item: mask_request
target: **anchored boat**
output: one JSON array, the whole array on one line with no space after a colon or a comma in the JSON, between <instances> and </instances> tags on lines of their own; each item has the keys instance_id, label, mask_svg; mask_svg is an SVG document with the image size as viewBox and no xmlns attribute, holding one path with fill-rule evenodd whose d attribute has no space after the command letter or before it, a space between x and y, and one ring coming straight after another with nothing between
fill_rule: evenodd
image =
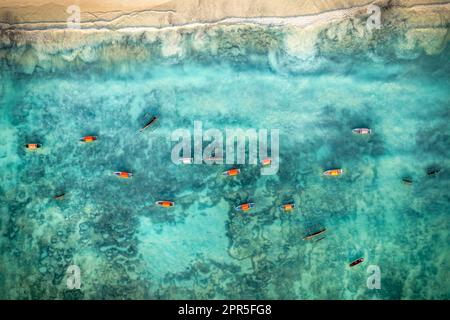
<instances>
[{"instance_id":1,"label":"anchored boat","mask_svg":"<svg viewBox=\"0 0 450 320\"><path fill-rule=\"evenodd\" d=\"M272 161L272 159L268 158L266 158L262 160L261 163L263 166L267 166L271 165Z\"/></svg>"},{"instance_id":2,"label":"anchored boat","mask_svg":"<svg viewBox=\"0 0 450 320\"><path fill-rule=\"evenodd\" d=\"M227 176L238 176L236 175L240 174L240 169L236 168L231 168L233 169L230 169L222 173L222 175Z\"/></svg>"},{"instance_id":3,"label":"anchored boat","mask_svg":"<svg viewBox=\"0 0 450 320\"><path fill-rule=\"evenodd\" d=\"M59 194L53 197L53 199L58 200L64 200L65 194L66 193L63 193Z\"/></svg>"},{"instance_id":4,"label":"anchored boat","mask_svg":"<svg viewBox=\"0 0 450 320\"><path fill-rule=\"evenodd\" d=\"M365 261L364 260L363 258L362 258L360 258L356 260L349 264L351 265L348 266L352 267L357 265Z\"/></svg>"},{"instance_id":5,"label":"anchored boat","mask_svg":"<svg viewBox=\"0 0 450 320\"><path fill-rule=\"evenodd\" d=\"M86 137L82 137L80 140L80 141L85 143L89 143L93 142L97 140L97 137L95 136L84 136Z\"/></svg>"},{"instance_id":6,"label":"anchored boat","mask_svg":"<svg viewBox=\"0 0 450 320\"><path fill-rule=\"evenodd\" d=\"M157 201L154 203L158 206L166 208L173 207L175 206L175 203L172 201L163 200L161 201Z\"/></svg>"},{"instance_id":7,"label":"anchored boat","mask_svg":"<svg viewBox=\"0 0 450 320\"><path fill-rule=\"evenodd\" d=\"M141 133L143 131L153 124L158 118L155 116L153 117L146 123L144 127L140 129Z\"/></svg>"},{"instance_id":8,"label":"anchored boat","mask_svg":"<svg viewBox=\"0 0 450 320\"><path fill-rule=\"evenodd\" d=\"M245 204L241 204L235 207L235 210L240 211L246 212L255 207L255 204L253 203L243 203Z\"/></svg>"},{"instance_id":9,"label":"anchored boat","mask_svg":"<svg viewBox=\"0 0 450 320\"><path fill-rule=\"evenodd\" d=\"M42 147L42 145L38 143L28 143L30 144L26 144L25 147L30 150L34 150L38 149Z\"/></svg>"},{"instance_id":10,"label":"anchored boat","mask_svg":"<svg viewBox=\"0 0 450 320\"><path fill-rule=\"evenodd\" d=\"M412 178L408 177L404 177L403 179L402 177L402 182L407 185L411 185L413 182Z\"/></svg>"},{"instance_id":11,"label":"anchored boat","mask_svg":"<svg viewBox=\"0 0 450 320\"><path fill-rule=\"evenodd\" d=\"M326 232L326 228L323 228L319 230L308 234L302 239L304 240L309 240L313 238Z\"/></svg>"},{"instance_id":12,"label":"anchored boat","mask_svg":"<svg viewBox=\"0 0 450 320\"><path fill-rule=\"evenodd\" d=\"M115 175L120 178L127 179L132 177L134 175L130 172L124 172L120 171L118 172L114 172L114 176Z\"/></svg>"},{"instance_id":13,"label":"anchored boat","mask_svg":"<svg viewBox=\"0 0 450 320\"><path fill-rule=\"evenodd\" d=\"M430 176L434 176L438 174L441 170L438 168L428 168L427 171L427 175Z\"/></svg>"},{"instance_id":14,"label":"anchored boat","mask_svg":"<svg viewBox=\"0 0 450 320\"><path fill-rule=\"evenodd\" d=\"M223 157L215 156L211 156L213 157L208 157L204 158L204 161L217 162L221 162L225 159Z\"/></svg>"},{"instance_id":15,"label":"anchored boat","mask_svg":"<svg viewBox=\"0 0 450 320\"><path fill-rule=\"evenodd\" d=\"M285 212L289 212L294 210L295 206L295 203L293 202L290 203L282 204L280 207L281 210Z\"/></svg>"},{"instance_id":16,"label":"anchored boat","mask_svg":"<svg viewBox=\"0 0 450 320\"><path fill-rule=\"evenodd\" d=\"M343 170L341 169L330 169L332 170L328 170L324 172L323 171L323 175L328 176L341 176L339 175L343 174Z\"/></svg>"},{"instance_id":17,"label":"anchored boat","mask_svg":"<svg viewBox=\"0 0 450 320\"><path fill-rule=\"evenodd\" d=\"M188 157L179 159L180 163L185 164L192 164L193 162L193 158L186 158Z\"/></svg>"},{"instance_id":18,"label":"anchored boat","mask_svg":"<svg viewBox=\"0 0 450 320\"><path fill-rule=\"evenodd\" d=\"M363 135L370 135L372 132L372 130L368 128L354 128L356 129L352 129L352 131L354 134Z\"/></svg>"}]
</instances>

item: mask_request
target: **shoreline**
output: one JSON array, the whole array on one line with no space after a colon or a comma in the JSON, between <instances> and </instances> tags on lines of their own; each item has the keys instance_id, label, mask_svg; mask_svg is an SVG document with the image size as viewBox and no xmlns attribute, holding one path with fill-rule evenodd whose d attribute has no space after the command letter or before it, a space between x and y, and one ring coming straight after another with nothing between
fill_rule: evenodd
<instances>
[{"instance_id":1,"label":"shoreline","mask_svg":"<svg viewBox=\"0 0 450 320\"><path fill-rule=\"evenodd\" d=\"M281 65L298 70L308 69L316 57L329 55L354 55L363 54L370 59L388 57L393 55L401 59L411 59L423 53L430 55L440 54L450 41L450 3L421 5L406 8L394 6L381 12L381 28L368 30L367 23L370 16L368 12L369 5L331 11L309 16L239 18L231 17L211 22L194 22L181 25L119 27L115 24L113 28L102 27L88 28L86 24L80 29L57 28L53 29L21 29L0 27L0 59L26 73L32 73L38 67L44 70L61 69L72 63L81 64L100 63L114 64L124 61L166 61L175 63L188 59L249 60L252 55L262 56L263 60L276 67Z\"/></svg>"},{"instance_id":2,"label":"shoreline","mask_svg":"<svg viewBox=\"0 0 450 320\"><path fill-rule=\"evenodd\" d=\"M131 25L120 27L115 26L116 21L124 17L123 15L111 20L101 20L83 22L81 18L80 28L76 29L71 29L67 27L67 22L63 21L53 22L49 21L20 23L9 24L0 20L0 31L4 30L27 31L54 31L64 29L68 31L76 30L79 31L103 31L108 30L112 31L127 32L131 31L164 30L213 26L222 25L241 25L246 24L262 26L279 26L306 27L318 23L328 23L334 20L342 19L347 17L351 18L360 15L365 15L369 18L368 8L373 5L377 5L377 1L373 1L369 3L349 8L331 10L313 14L284 16L262 16L246 17L230 16L215 20L196 21L183 23L177 23L165 25L152 24L148 25ZM408 6L392 6L393 9L410 11L419 10L427 10L441 9L448 12L442 13L450 20L450 2L442 3L419 4ZM134 12L125 15L130 16L138 15L142 13L175 13L171 10L162 11L152 10L147 10L144 12Z\"/></svg>"}]
</instances>

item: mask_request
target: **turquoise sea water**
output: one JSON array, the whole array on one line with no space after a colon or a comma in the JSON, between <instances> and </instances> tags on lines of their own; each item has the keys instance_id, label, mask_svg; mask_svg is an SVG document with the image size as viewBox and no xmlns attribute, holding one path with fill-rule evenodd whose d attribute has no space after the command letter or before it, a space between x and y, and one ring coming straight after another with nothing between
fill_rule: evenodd
<instances>
[{"instance_id":1,"label":"turquoise sea water","mask_svg":"<svg viewBox=\"0 0 450 320\"><path fill-rule=\"evenodd\" d=\"M292 73L275 70L264 64L187 62L171 65L164 64L118 65L106 71L91 67L52 73L38 70L31 75L16 73L6 65L2 65L0 152L0 267L0 297L8 299L242 299L450 299L450 201L449 50L438 56L420 56L411 60L385 59L375 62L348 56L323 61L317 70L304 73ZM258 166L241 165L242 175L227 179L220 175L229 165L203 165L177 166L171 162L171 133L178 128L193 130L193 121L202 121L204 128L280 129L280 165L278 175L262 177ZM69 290L66 285L66 269L74 264L81 268L81 290ZM371 290L366 286L368 265L378 265L381 271L381 290ZM319 242L302 240L306 234L319 226L327 227L326 237ZM245 201L256 202L256 209L250 214L238 213L232 208ZM282 213L277 207L285 200L294 200L298 208L291 214ZM339 166L346 172L339 178L324 178L321 171ZM157 124L143 133L137 132L151 114L160 116ZM369 137L354 136L350 130L356 127L371 127L374 133ZM152 203L162 199L175 200L176 208L158 209ZM112 171L133 171L132 180L117 180ZM41 142L44 148L36 152L26 152L24 143ZM80 144L79 137L96 134L100 140L91 144ZM347 264L362 256L365 262L351 269ZM427 176L428 168L440 168L439 175ZM53 196L63 192L67 194L63 201L53 200ZM402 183L402 177L411 177L414 182L409 186Z\"/></svg>"}]
</instances>

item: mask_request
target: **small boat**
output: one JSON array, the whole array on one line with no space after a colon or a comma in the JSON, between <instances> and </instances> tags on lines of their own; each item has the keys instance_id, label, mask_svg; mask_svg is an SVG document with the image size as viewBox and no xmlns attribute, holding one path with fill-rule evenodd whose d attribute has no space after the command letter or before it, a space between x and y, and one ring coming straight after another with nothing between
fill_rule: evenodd
<instances>
[{"instance_id":1,"label":"small boat","mask_svg":"<svg viewBox=\"0 0 450 320\"><path fill-rule=\"evenodd\" d=\"M357 265L365 261L364 260L363 258L362 258L360 258L350 263L349 266L352 267Z\"/></svg>"},{"instance_id":2,"label":"small boat","mask_svg":"<svg viewBox=\"0 0 450 320\"><path fill-rule=\"evenodd\" d=\"M293 202L290 203L282 204L280 207L281 210L285 212L289 212L293 210L295 207L295 203Z\"/></svg>"},{"instance_id":3,"label":"small boat","mask_svg":"<svg viewBox=\"0 0 450 320\"><path fill-rule=\"evenodd\" d=\"M38 149L42 147L42 145L38 143L28 143L30 144L26 144L25 147L30 150L34 150Z\"/></svg>"},{"instance_id":4,"label":"small boat","mask_svg":"<svg viewBox=\"0 0 450 320\"><path fill-rule=\"evenodd\" d=\"M114 176L115 175L120 178L127 179L132 177L134 175L130 172L124 172L120 171L118 172L114 172Z\"/></svg>"},{"instance_id":5,"label":"small boat","mask_svg":"<svg viewBox=\"0 0 450 320\"><path fill-rule=\"evenodd\" d=\"M63 194L59 194L53 197L53 199L58 200L64 200L65 193L61 193Z\"/></svg>"},{"instance_id":6,"label":"small boat","mask_svg":"<svg viewBox=\"0 0 450 320\"><path fill-rule=\"evenodd\" d=\"M262 160L261 163L263 166L267 166L271 165L272 161L272 159L268 158L266 158Z\"/></svg>"},{"instance_id":7,"label":"small boat","mask_svg":"<svg viewBox=\"0 0 450 320\"><path fill-rule=\"evenodd\" d=\"M153 117L148 121L144 127L140 129L140 132L144 131L146 129L154 123L158 118L155 116Z\"/></svg>"},{"instance_id":8,"label":"small boat","mask_svg":"<svg viewBox=\"0 0 450 320\"><path fill-rule=\"evenodd\" d=\"M164 201L156 201L155 204L161 207L167 208L172 207L176 206L174 205L176 204L172 201L162 200Z\"/></svg>"},{"instance_id":9,"label":"small boat","mask_svg":"<svg viewBox=\"0 0 450 320\"><path fill-rule=\"evenodd\" d=\"M402 177L402 182L407 185L411 185L413 182L412 178L408 177L404 177L403 179Z\"/></svg>"},{"instance_id":10,"label":"small boat","mask_svg":"<svg viewBox=\"0 0 450 320\"><path fill-rule=\"evenodd\" d=\"M314 232L310 233L303 238L303 240L309 240L315 237L316 236L317 236L326 232L326 228L323 228L319 230Z\"/></svg>"},{"instance_id":11,"label":"small boat","mask_svg":"<svg viewBox=\"0 0 450 320\"><path fill-rule=\"evenodd\" d=\"M239 205L235 207L235 210L240 211L246 212L255 207L255 204L253 203L245 203L240 205Z\"/></svg>"},{"instance_id":12,"label":"small boat","mask_svg":"<svg viewBox=\"0 0 450 320\"><path fill-rule=\"evenodd\" d=\"M223 161L224 159L223 157L215 156L211 157L208 157L204 158L204 161Z\"/></svg>"},{"instance_id":13,"label":"small boat","mask_svg":"<svg viewBox=\"0 0 450 320\"><path fill-rule=\"evenodd\" d=\"M179 163L186 164L192 164L193 162L193 158L182 158L178 160L181 162Z\"/></svg>"},{"instance_id":14,"label":"small boat","mask_svg":"<svg viewBox=\"0 0 450 320\"><path fill-rule=\"evenodd\" d=\"M82 138L81 137L80 141L85 143L89 143L93 142L97 140L97 137L95 136L86 136Z\"/></svg>"},{"instance_id":15,"label":"small boat","mask_svg":"<svg viewBox=\"0 0 450 320\"><path fill-rule=\"evenodd\" d=\"M430 176L434 176L438 174L441 170L438 168L431 168L427 169L427 175Z\"/></svg>"},{"instance_id":16,"label":"small boat","mask_svg":"<svg viewBox=\"0 0 450 320\"><path fill-rule=\"evenodd\" d=\"M368 128L354 128L356 129L352 129L352 131L354 134L363 135L370 135L372 132L372 130Z\"/></svg>"},{"instance_id":17,"label":"small boat","mask_svg":"<svg viewBox=\"0 0 450 320\"><path fill-rule=\"evenodd\" d=\"M238 176L236 175L240 174L240 169L236 168L231 168L233 169L230 169L222 173L222 175L227 176Z\"/></svg>"},{"instance_id":18,"label":"small boat","mask_svg":"<svg viewBox=\"0 0 450 320\"><path fill-rule=\"evenodd\" d=\"M343 169L332 169L330 170L325 170L327 171L323 172L323 175L328 176L339 176L343 173Z\"/></svg>"}]
</instances>

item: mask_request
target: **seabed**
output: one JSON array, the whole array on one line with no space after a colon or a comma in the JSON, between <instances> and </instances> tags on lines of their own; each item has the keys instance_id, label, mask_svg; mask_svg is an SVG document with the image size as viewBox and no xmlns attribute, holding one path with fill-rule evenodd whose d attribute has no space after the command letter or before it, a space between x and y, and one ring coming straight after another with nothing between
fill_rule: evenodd
<instances>
[{"instance_id":1,"label":"seabed","mask_svg":"<svg viewBox=\"0 0 450 320\"><path fill-rule=\"evenodd\" d=\"M311 53L295 52L284 45L287 36L282 28L225 26L200 41L187 32L175 45L146 39L146 31L73 51L61 49L53 55L39 52L38 47L2 44L0 102L0 299L450 299L450 237L450 113L450 48L446 45L432 55L419 48L399 49L399 35L375 30L369 45L342 49L322 31ZM276 175L261 176L260 165L236 165L242 172L233 178L221 176L232 165L182 165L171 162L171 133L178 129L192 130L195 121L201 121L204 128L280 129L279 169ZM74 264L81 270L81 288L69 289L67 283L67 268ZM367 288L368 266L380 267L381 289ZM236 205L252 201L257 206L247 213L235 211ZM323 171L339 167L345 171L340 177L323 177ZM302 240L307 234L326 227L326 232L314 241ZM363 137L352 133L353 128L372 128L372 134ZM159 200L173 200L176 206L164 209L153 204ZM99 140L85 145L78 140L85 135L96 135ZM132 179L117 179L113 171L133 172ZM155 114L159 120L143 132L138 131ZM284 213L279 206L292 200L296 209ZM23 147L28 143L40 143L43 147L33 152ZM349 264L360 257L365 261L351 268ZM431 167L440 169L436 175L427 175ZM63 200L52 198L64 194ZM402 183L406 177L413 183Z\"/></svg>"}]
</instances>

